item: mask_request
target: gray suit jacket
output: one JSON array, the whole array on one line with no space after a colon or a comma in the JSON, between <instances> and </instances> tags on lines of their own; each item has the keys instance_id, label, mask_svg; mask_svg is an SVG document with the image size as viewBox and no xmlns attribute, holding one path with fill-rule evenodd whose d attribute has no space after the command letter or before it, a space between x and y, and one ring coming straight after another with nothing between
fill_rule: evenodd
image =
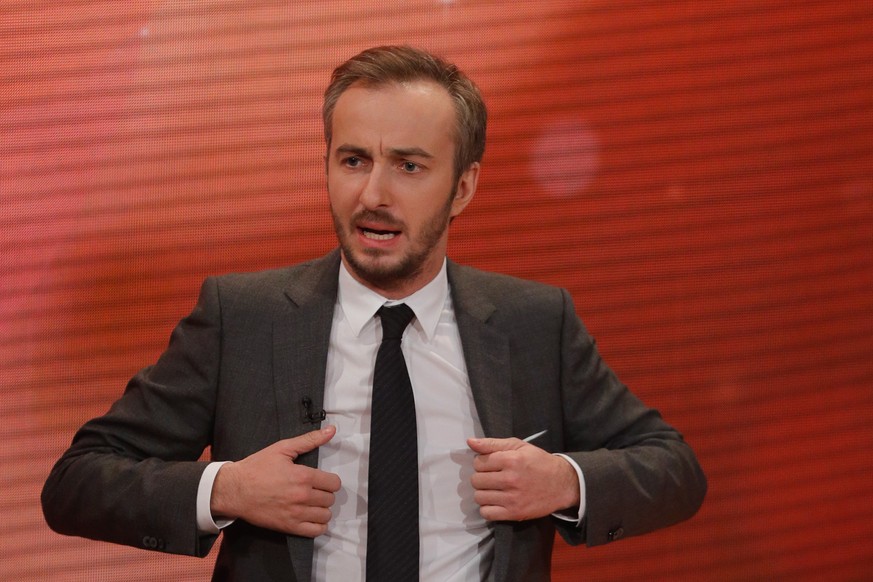
<instances>
[{"instance_id":1,"label":"gray suit jacket","mask_svg":"<svg viewBox=\"0 0 873 582\"><path fill-rule=\"evenodd\" d=\"M229 275L205 280L196 309L175 328L168 348L155 364L138 373L108 413L85 424L49 476L41 499L48 524L58 532L173 553L205 556L216 538L197 534L194 499L205 462L197 460L208 446L214 460L242 458L270 444L312 430L303 399L311 400L311 410L321 410L329 336L337 291L339 252L293 267L245 275ZM659 414L632 395L601 360L566 291L544 285L448 263L448 276L476 408L487 437L523 436L549 430L536 444L550 451L569 453L581 467L586 482L587 514L581 529L552 518L494 524L495 552L491 579L501 581L547 581L555 529L571 544L597 545L669 525L694 515L703 500L707 483L692 451ZM261 529L239 520L225 530L214 576L216 580L310 580L313 540ZM316 467L317 450L299 457L298 462Z\"/></svg>"}]
</instances>

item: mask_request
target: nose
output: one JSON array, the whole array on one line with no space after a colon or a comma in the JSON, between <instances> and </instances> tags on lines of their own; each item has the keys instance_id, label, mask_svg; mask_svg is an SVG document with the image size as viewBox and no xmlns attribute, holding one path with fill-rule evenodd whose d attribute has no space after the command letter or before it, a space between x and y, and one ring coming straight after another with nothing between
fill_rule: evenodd
<instances>
[{"instance_id":1,"label":"nose","mask_svg":"<svg viewBox=\"0 0 873 582\"><path fill-rule=\"evenodd\" d=\"M367 176L364 182L359 198L361 205L368 209L374 209L380 207L389 205L391 199L390 190L390 186L386 170L379 164L374 164Z\"/></svg>"}]
</instances>

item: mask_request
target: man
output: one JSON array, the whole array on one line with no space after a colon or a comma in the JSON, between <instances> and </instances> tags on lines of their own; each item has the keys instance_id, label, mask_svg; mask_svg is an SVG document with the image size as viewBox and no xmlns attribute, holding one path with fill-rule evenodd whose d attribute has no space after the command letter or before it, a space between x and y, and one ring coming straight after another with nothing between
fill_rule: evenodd
<instances>
[{"instance_id":1,"label":"man","mask_svg":"<svg viewBox=\"0 0 873 582\"><path fill-rule=\"evenodd\" d=\"M140 372L107 414L85 424L48 478L42 497L47 522L55 531L170 552L204 556L224 527L215 580L359 580L395 580L373 556L413 563L409 580L548 580L555 528L569 543L595 545L646 532L692 517L702 502L707 484L692 451L658 413L637 400L603 363L564 290L462 267L446 259L448 225L474 197L485 140L486 109L475 86L458 69L424 52L406 47L381 47L358 54L335 70L323 104L328 192L340 250L302 265L261 273L207 278L195 310L175 329L169 347L156 364ZM383 328L390 322L382 305L411 307L412 322L402 332L402 356L415 410L383 423L378 401ZM378 436L391 447L412 443L414 520L411 530L400 524L401 484L376 485L385 470L376 461ZM387 486L389 529L409 531L378 551L374 496ZM414 416L411 439L389 431ZM196 461L210 444L213 459L230 463ZM403 452L387 464L400 466Z\"/></svg>"}]
</instances>

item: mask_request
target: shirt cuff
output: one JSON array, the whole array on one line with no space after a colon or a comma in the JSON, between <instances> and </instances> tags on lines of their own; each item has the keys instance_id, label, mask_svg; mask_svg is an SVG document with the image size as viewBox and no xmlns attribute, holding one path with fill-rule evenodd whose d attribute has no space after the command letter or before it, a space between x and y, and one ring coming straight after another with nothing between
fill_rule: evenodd
<instances>
[{"instance_id":1,"label":"shirt cuff","mask_svg":"<svg viewBox=\"0 0 873 582\"><path fill-rule=\"evenodd\" d=\"M233 523L234 519L226 519L214 520L210 510L212 489L219 469L229 461L209 463L202 474L198 487L196 503L196 515L198 531L202 534L217 534L225 527Z\"/></svg>"},{"instance_id":2,"label":"shirt cuff","mask_svg":"<svg viewBox=\"0 0 873 582\"><path fill-rule=\"evenodd\" d=\"M567 455L560 453L552 453L556 456L563 458L572 466L578 476L580 500L578 511L574 514L573 510L552 513L553 517L569 522L574 523L576 527L579 527L584 519L586 507L586 492L584 476L581 469L575 461Z\"/></svg>"}]
</instances>

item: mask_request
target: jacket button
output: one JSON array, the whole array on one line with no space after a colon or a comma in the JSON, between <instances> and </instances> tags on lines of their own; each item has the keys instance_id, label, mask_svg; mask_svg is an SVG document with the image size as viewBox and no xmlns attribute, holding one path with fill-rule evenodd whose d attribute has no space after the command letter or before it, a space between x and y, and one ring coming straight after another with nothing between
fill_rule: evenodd
<instances>
[{"instance_id":1,"label":"jacket button","mask_svg":"<svg viewBox=\"0 0 873 582\"><path fill-rule=\"evenodd\" d=\"M164 545L163 540L152 536L145 536L142 541L143 547L150 549L163 549Z\"/></svg>"},{"instance_id":2,"label":"jacket button","mask_svg":"<svg viewBox=\"0 0 873 582\"><path fill-rule=\"evenodd\" d=\"M608 534L608 541L615 541L622 538L625 532L622 527L619 527L610 531Z\"/></svg>"}]
</instances>

